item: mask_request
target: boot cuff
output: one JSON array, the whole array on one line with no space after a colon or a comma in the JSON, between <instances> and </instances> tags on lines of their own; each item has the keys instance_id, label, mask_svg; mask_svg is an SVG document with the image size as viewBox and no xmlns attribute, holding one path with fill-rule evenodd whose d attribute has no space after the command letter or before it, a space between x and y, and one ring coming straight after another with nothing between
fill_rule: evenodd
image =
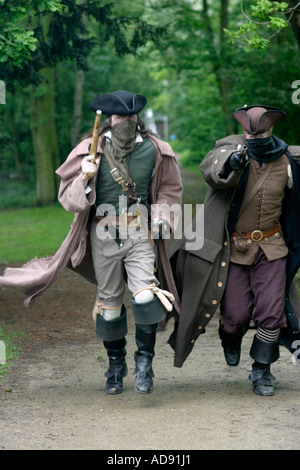
<instances>
[{"instance_id":1,"label":"boot cuff","mask_svg":"<svg viewBox=\"0 0 300 470\"><path fill-rule=\"evenodd\" d=\"M141 325L150 325L155 323L159 323L161 321L165 318L165 312L160 302L156 296L149 302L145 303L137 303L133 297L131 299L131 304L134 317L135 323Z\"/></svg>"},{"instance_id":2,"label":"boot cuff","mask_svg":"<svg viewBox=\"0 0 300 470\"><path fill-rule=\"evenodd\" d=\"M121 312L121 316L113 320L109 321L105 320L102 315L98 314L96 320L96 334L98 338L107 341L114 341L123 338L127 333L127 318L126 309L123 304Z\"/></svg>"},{"instance_id":3,"label":"boot cuff","mask_svg":"<svg viewBox=\"0 0 300 470\"><path fill-rule=\"evenodd\" d=\"M260 337L259 339L255 334L250 352L251 358L260 363L265 364L270 364L275 362L279 357L279 341L273 342L269 342L263 341Z\"/></svg>"}]
</instances>

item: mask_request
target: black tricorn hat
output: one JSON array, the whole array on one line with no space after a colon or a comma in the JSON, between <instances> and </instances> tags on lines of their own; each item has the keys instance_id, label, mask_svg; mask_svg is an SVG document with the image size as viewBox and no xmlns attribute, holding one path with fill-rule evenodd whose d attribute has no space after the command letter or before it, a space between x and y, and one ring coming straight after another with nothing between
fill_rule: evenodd
<instances>
[{"instance_id":1,"label":"black tricorn hat","mask_svg":"<svg viewBox=\"0 0 300 470\"><path fill-rule=\"evenodd\" d=\"M130 115L139 113L145 106L147 102L146 98L143 96L138 94L134 94L128 91L124 90L118 90L98 97L93 101L92 101L89 107L94 111L101 110L103 114L112 115L110 114L125 115Z\"/></svg>"},{"instance_id":2,"label":"black tricorn hat","mask_svg":"<svg viewBox=\"0 0 300 470\"><path fill-rule=\"evenodd\" d=\"M237 120L244 130L253 135L259 134L264 132L271 128L274 124L287 115L284 111L278 108L270 106L260 105L255 105L251 106L247 106L239 109L232 114L232 117Z\"/></svg>"}]
</instances>

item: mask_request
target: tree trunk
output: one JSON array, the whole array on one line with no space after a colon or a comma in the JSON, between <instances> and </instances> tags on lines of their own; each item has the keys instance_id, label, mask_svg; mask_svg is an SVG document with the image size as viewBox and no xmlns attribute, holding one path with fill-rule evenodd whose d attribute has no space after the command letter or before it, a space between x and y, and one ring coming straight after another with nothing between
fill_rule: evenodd
<instances>
[{"instance_id":1,"label":"tree trunk","mask_svg":"<svg viewBox=\"0 0 300 470\"><path fill-rule=\"evenodd\" d=\"M220 30L219 34L220 48L220 59L218 71L222 104L224 115L225 123L225 127L228 134L232 134L234 131L234 126L233 121L231 115L232 114L230 106L231 91L230 76L228 70L226 66L227 62L226 51L226 40L225 36L224 29L228 28L228 10L229 0L221 0L220 23Z\"/></svg>"},{"instance_id":2,"label":"tree trunk","mask_svg":"<svg viewBox=\"0 0 300 470\"><path fill-rule=\"evenodd\" d=\"M71 130L70 135L71 146L75 147L78 142L80 135L82 119L82 111L83 97L84 87L85 73L82 66L87 58L83 57L79 57L77 60L77 66L75 87L73 109L73 117ZM83 12L81 20L85 28L88 20ZM86 2L86 0L79 0L80 5L84 5Z\"/></svg>"},{"instance_id":3,"label":"tree trunk","mask_svg":"<svg viewBox=\"0 0 300 470\"><path fill-rule=\"evenodd\" d=\"M41 73L45 81L36 87L32 89L31 100L31 125L36 163L36 205L46 205L53 204L56 198L56 189L54 167L54 161L57 161L58 152L55 119L55 68L45 68Z\"/></svg>"},{"instance_id":4,"label":"tree trunk","mask_svg":"<svg viewBox=\"0 0 300 470\"><path fill-rule=\"evenodd\" d=\"M77 69L76 78L75 90L74 97L73 114L73 118L70 136L71 142L72 147L76 147L75 146L79 140L81 127L82 117L82 109L83 97L84 85L85 75L83 69Z\"/></svg>"},{"instance_id":5,"label":"tree trunk","mask_svg":"<svg viewBox=\"0 0 300 470\"><path fill-rule=\"evenodd\" d=\"M220 7L220 22L218 44L219 45L215 46L215 39L208 13L208 7L207 0L203 0L203 8L202 12L206 28L210 41L210 50L212 57L213 68L216 78L220 95L224 118L225 129L228 134L233 134L234 126L231 117L230 103L231 87L229 79L229 75L227 75L226 64L225 34L223 29L228 27L228 6L229 0L222 0Z\"/></svg>"},{"instance_id":6,"label":"tree trunk","mask_svg":"<svg viewBox=\"0 0 300 470\"><path fill-rule=\"evenodd\" d=\"M12 150L14 161L15 170L18 172L20 171L20 163L19 148L17 143L19 135L18 134L15 117L15 91L13 86L12 89L9 93L9 99L7 100L8 118L8 125L10 134L12 141ZM20 176L23 177L23 175Z\"/></svg>"},{"instance_id":7,"label":"tree trunk","mask_svg":"<svg viewBox=\"0 0 300 470\"><path fill-rule=\"evenodd\" d=\"M40 71L42 78L42 82L36 86L32 86L31 97L31 126L34 149L36 164L36 205L46 205L53 204L56 199L57 190L54 165L58 160L58 150L56 129L55 116L55 67L46 67ZM51 19L51 15L45 15L41 21L45 39L47 35Z\"/></svg>"}]
</instances>

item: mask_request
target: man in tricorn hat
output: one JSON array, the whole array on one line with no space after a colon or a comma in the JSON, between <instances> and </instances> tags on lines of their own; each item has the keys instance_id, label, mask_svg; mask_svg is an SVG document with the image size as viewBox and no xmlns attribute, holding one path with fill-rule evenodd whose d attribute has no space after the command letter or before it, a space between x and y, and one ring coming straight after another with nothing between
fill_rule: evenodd
<instances>
[{"instance_id":1,"label":"man in tricorn hat","mask_svg":"<svg viewBox=\"0 0 300 470\"><path fill-rule=\"evenodd\" d=\"M169 144L159 139L147 130L138 114L146 106L146 97L126 90L118 90L96 98L89 107L94 111L100 111L108 117L101 125L96 156L90 153L91 135L80 142L56 172L60 178L59 200L65 209L76 214L69 234L56 254L50 259L33 261L18 269L8 268L0 281L3 286L17 288L27 294L26 304L50 286L67 265L97 284L97 297L93 312L97 336L103 341L109 360L109 367L106 373L106 392L111 395L123 392L123 378L127 375L126 352L127 315L123 300L126 282L132 295L131 303L136 329L135 375L136 379L135 390L141 393L151 393L153 386L153 362L157 326L176 302L175 287L164 242L163 231L175 230L177 209L179 217L182 194L182 186L180 174L174 153ZM167 289L162 291L158 286L162 279ZM148 216L152 232L148 231Z\"/></svg>"},{"instance_id":2,"label":"man in tricorn hat","mask_svg":"<svg viewBox=\"0 0 300 470\"><path fill-rule=\"evenodd\" d=\"M90 108L95 111L100 110L108 116L100 131L101 155L100 162L92 161L90 156L84 157L81 164L82 178L82 192L86 194L87 204L95 203L97 210L92 222L90 232L91 249L94 269L97 282L97 297L93 313L98 337L103 340L109 359L106 388L107 394L117 394L123 391L123 378L127 373L125 338L127 331L126 311L123 301L125 286L124 270L128 287L132 294L131 302L136 328L136 345L135 360L136 392L147 393L152 391L154 374L152 368L157 324L165 318L165 311L156 294L159 282L155 275L155 250L142 229L148 230L148 217L146 227L142 225L141 213L151 209L148 204L154 203L156 207L152 215L152 232L149 236L152 240L165 222L168 226L173 225L168 210L170 203L181 203L182 188L180 175L173 152L169 145L157 139L147 131L138 114L146 105L146 97L123 90L119 90L99 97L90 104ZM73 181L63 182L60 192L60 201L67 209L70 203L68 193ZM117 168L119 177L126 185L117 184L121 181L112 177L112 169ZM159 170L159 181L156 174Z\"/></svg>"},{"instance_id":3,"label":"man in tricorn hat","mask_svg":"<svg viewBox=\"0 0 300 470\"><path fill-rule=\"evenodd\" d=\"M175 350L175 365L181 367L196 341L219 306L221 314L219 331L226 361L229 366L239 365L242 339L248 329L251 319L257 329L249 355L254 360L250 376L255 392L263 396L273 395L273 378L269 366L279 358L279 340L295 353L299 336L299 323L298 298L292 281L300 263L299 207L300 203L298 189L300 147L290 146L272 134L273 126L287 114L276 107L258 105L238 109L233 115L243 129L243 134L231 136L218 141L215 147L204 159L200 166L203 176L210 187L204 203L204 246L196 252L186 250L184 239L172 248L170 255L181 298L181 311L177 327L169 341Z\"/></svg>"}]
</instances>

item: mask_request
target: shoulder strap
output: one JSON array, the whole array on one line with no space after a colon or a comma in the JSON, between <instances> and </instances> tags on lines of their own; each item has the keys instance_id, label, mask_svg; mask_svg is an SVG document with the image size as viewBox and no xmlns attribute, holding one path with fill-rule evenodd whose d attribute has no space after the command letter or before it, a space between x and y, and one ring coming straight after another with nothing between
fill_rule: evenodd
<instances>
[{"instance_id":1,"label":"shoulder strap","mask_svg":"<svg viewBox=\"0 0 300 470\"><path fill-rule=\"evenodd\" d=\"M114 162L104 145L103 147L103 152L108 162L111 169L110 172L112 177L114 181L121 185L122 189L131 203L135 202L140 203L141 197L137 193L135 188L135 184L130 175L127 165L123 161L123 171L125 176L121 174L118 167L114 163Z\"/></svg>"},{"instance_id":2,"label":"shoulder strap","mask_svg":"<svg viewBox=\"0 0 300 470\"><path fill-rule=\"evenodd\" d=\"M123 190L126 192L128 191L128 187L126 179L122 176L120 174L118 169L114 164L113 160L112 159L109 155L106 149L105 150L105 145L103 145L103 152L108 162L111 169L110 172L114 181L121 185Z\"/></svg>"}]
</instances>

